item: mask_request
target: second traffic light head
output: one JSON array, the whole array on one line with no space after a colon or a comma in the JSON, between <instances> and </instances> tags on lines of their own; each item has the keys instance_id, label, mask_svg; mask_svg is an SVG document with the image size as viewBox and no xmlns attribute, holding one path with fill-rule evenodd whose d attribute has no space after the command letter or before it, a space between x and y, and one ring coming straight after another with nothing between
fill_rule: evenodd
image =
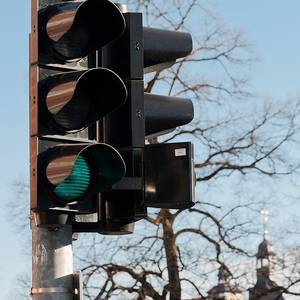
<instances>
[{"instance_id":1,"label":"second traffic light head","mask_svg":"<svg viewBox=\"0 0 300 300\"><path fill-rule=\"evenodd\" d=\"M79 131L87 127L96 121L119 107L125 103L127 96L127 90L123 82L117 74L105 68L99 68L86 71L62 73L47 77L39 82L39 118L44 127L49 130L56 131L63 134Z\"/></svg>"},{"instance_id":2,"label":"second traffic light head","mask_svg":"<svg viewBox=\"0 0 300 300\"><path fill-rule=\"evenodd\" d=\"M108 0L87 0L82 2L69 1L48 6L39 12L39 34L41 38L39 42L40 49L42 49L46 52L53 51L54 56L59 59L64 60L80 59L95 51L120 36L124 32L125 26L125 21L123 15L115 4Z\"/></svg>"}]
</instances>

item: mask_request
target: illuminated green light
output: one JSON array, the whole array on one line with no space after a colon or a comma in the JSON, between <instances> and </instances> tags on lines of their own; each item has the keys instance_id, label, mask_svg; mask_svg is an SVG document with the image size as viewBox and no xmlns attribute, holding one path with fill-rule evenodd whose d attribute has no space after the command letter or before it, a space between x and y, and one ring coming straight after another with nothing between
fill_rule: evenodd
<instances>
[{"instance_id":1,"label":"illuminated green light","mask_svg":"<svg viewBox=\"0 0 300 300\"><path fill-rule=\"evenodd\" d=\"M55 188L54 193L61 199L67 201L65 202L70 202L75 200L84 195L88 188L90 181L90 172L88 164L84 157L79 155L75 163L71 174Z\"/></svg>"}]
</instances>

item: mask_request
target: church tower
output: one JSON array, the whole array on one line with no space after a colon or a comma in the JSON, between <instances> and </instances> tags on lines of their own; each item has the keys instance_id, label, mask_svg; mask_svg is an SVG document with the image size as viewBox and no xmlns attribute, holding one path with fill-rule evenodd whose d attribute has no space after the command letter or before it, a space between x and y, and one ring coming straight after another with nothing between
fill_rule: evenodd
<instances>
[{"instance_id":1,"label":"church tower","mask_svg":"<svg viewBox=\"0 0 300 300\"><path fill-rule=\"evenodd\" d=\"M219 270L218 277L218 285L212 288L208 293L208 295L207 300L240 300L241 298L241 293L239 289L235 286L230 284L230 280L232 276L230 272L225 266L221 266Z\"/></svg>"},{"instance_id":2,"label":"church tower","mask_svg":"<svg viewBox=\"0 0 300 300\"><path fill-rule=\"evenodd\" d=\"M262 209L261 213L264 217L264 230L263 241L259 244L258 251L256 255L257 265L257 279L256 283L254 287L249 289L249 300L284 300L282 293L283 289L274 282L270 278L272 274L273 266L273 261L276 255L271 244L268 241L266 237L267 233L266 228L268 211Z\"/></svg>"}]
</instances>

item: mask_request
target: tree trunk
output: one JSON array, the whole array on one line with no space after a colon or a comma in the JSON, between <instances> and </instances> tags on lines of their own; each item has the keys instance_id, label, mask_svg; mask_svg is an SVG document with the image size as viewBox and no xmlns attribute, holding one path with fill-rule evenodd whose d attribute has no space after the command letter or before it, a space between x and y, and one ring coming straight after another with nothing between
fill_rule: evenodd
<instances>
[{"instance_id":1,"label":"tree trunk","mask_svg":"<svg viewBox=\"0 0 300 300\"><path fill-rule=\"evenodd\" d=\"M169 280L170 300L181 300L181 288L179 272L178 267L178 259L174 233L173 226L174 217L169 210L162 210L162 214L164 215L163 222L163 228L164 246L166 255Z\"/></svg>"}]
</instances>

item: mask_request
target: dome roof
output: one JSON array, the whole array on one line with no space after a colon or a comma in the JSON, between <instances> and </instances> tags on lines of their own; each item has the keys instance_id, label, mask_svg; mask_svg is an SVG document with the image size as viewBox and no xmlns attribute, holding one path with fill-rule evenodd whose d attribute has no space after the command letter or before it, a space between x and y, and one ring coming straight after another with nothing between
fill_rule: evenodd
<instances>
[{"instance_id":1,"label":"dome roof","mask_svg":"<svg viewBox=\"0 0 300 300\"><path fill-rule=\"evenodd\" d=\"M249 299L259 299L264 296L269 295L273 295L273 297L271 298L267 298L265 299L284 300L283 295L282 297L283 288L279 286L267 276L262 275L260 276L259 276L256 283L254 287L249 289L251 295ZM274 296L275 295L275 298L273 298ZM272 294L273 293L274 293L276 294Z\"/></svg>"},{"instance_id":2,"label":"dome roof","mask_svg":"<svg viewBox=\"0 0 300 300\"><path fill-rule=\"evenodd\" d=\"M241 291L237 286L231 285L228 283L221 283L219 284L208 291L208 295L212 296L215 295L226 293L240 294L241 292Z\"/></svg>"}]
</instances>

